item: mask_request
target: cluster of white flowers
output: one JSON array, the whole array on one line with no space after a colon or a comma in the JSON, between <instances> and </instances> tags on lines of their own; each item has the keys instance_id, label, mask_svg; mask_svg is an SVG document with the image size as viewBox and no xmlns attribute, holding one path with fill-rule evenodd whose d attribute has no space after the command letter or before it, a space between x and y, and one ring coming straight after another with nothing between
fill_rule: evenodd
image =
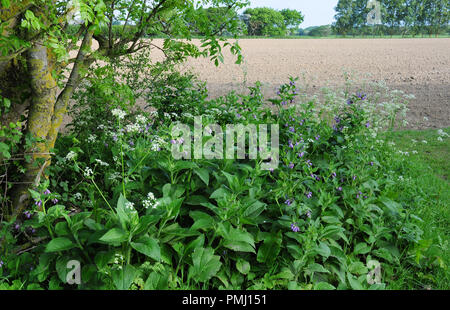
<instances>
[{"instance_id":1,"label":"cluster of white flowers","mask_svg":"<svg viewBox=\"0 0 450 310\"><path fill-rule=\"evenodd\" d=\"M406 152L404 152L400 150L398 152L403 155L405 156L409 156L409 152L404 151Z\"/></svg>"},{"instance_id":2,"label":"cluster of white flowers","mask_svg":"<svg viewBox=\"0 0 450 310\"><path fill-rule=\"evenodd\" d=\"M418 154L418 151L414 150L413 149L412 154Z\"/></svg>"},{"instance_id":3,"label":"cluster of white flowers","mask_svg":"<svg viewBox=\"0 0 450 310\"><path fill-rule=\"evenodd\" d=\"M151 192L149 192L147 196L147 199L143 200L143 207L144 205L145 209L152 208L156 208L159 204L156 200L156 199L153 193Z\"/></svg>"},{"instance_id":4,"label":"cluster of white flowers","mask_svg":"<svg viewBox=\"0 0 450 310\"><path fill-rule=\"evenodd\" d=\"M106 166L105 167L109 166L109 164L105 162L103 162L103 161L99 159L95 159L96 162L102 166Z\"/></svg>"},{"instance_id":5,"label":"cluster of white flowers","mask_svg":"<svg viewBox=\"0 0 450 310\"><path fill-rule=\"evenodd\" d=\"M134 203L130 202L127 201L125 204L125 208L133 212L136 211L134 207Z\"/></svg>"},{"instance_id":6,"label":"cluster of white flowers","mask_svg":"<svg viewBox=\"0 0 450 310\"><path fill-rule=\"evenodd\" d=\"M136 115L136 121L141 124L145 124L147 122L147 118L146 117L142 115L138 115L137 117Z\"/></svg>"},{"instance_id":7,"label":"cluster of white flowers","mask_svg":"<svg viewBox=\"0 0 450 310\"><path fill-rule=\"evenodd\" d=\"M86 167L84 171L84 176L88 178L92 176L93 172L92 169L91 169L88 167Z\"/></svg>"},{"instance_id":8,"label":"cluster of white flowers","mask_svg":"<svg viewBox=\"0 0 450 310\"><path fill-rule=\"evenodd\" d=\"M74 194L74 198L78 200L81 200L82 198L82 194L78 192Z\"/></svg>"},{"instance_id":9,"label":"cluster of white flowers","mask_svg":"<svg viewBox=\"0 0 450 310\"><path fill-rule=\"evenodd\" d=\"M119 266L115 266L119 269L122 269L122 265L124 261L124 259L123 255L119 254L115 254L114 263L114 264Z\"/></svg>"},{"instance_id":10,"label":"cluster of white flowers","mask_svg":"<svg viewBox=\"0 0 450 310\"><path fill-rule=\"evenodd\" d=\"M92 134L90 134L87 139L88 141L88 142L92 143L96 142L96 136Z\"/></svg>"},{"instance_id":11,"label":"cluster of white flowers","mask_svg":"<svg viewBox=\"0 0 450 310\"><path fill-rule=\"evenodd\" d=\"M449 137L450 135L445 132L444 130L440 129L437 132L437 134L440 136L436 139L440 142L443 142L444 138Z\"/></svg>"},{"instance_id":12,"label":"cluster of white flowers","mask_svg":"<svg viewBox=\"0 0 450 310\"><path fill-rule=\"evenodd\" d=\"M135 123L137 124L128 124L126 127L126 131L129 133L135 133L139 131L140 129L140 128L139 124Z\"/></svg>"},{"instance_id":13,"label":"cluster of white flowers","mask_svg":"<svg viewBox=\"0 0 450 310\"><path fill-rule=\"evenodd\" d=\"M151 149L153 151L160 151L162 147L166 145L167 142L163 140L163 139L158 136L155 136L153 139Z\"/></svg>"},{"instance_id":14,"label":"cluster of white flowers","mask_svg":"<svg viewBox=\"0 0 450 310\"><path fill-rule=\"evenodd\" d=\"M126 112L123 111L119 109L114 109L110 112L112 112L113 116L115 116L119 119L123 119L126 115Z\"/></svg>"},{"instance_id":15,"label":"cluster of white flowers","mask_svg":"<svg viewBox=\"0 0 450 310\"><path fill-rule=\"evenodd\" d=\"M428 142L426 140L422 140L422 143L427 144Z\"/></svg>"},{"instance_id":16,"label":"cluster of white flowers","mask_svg":"<svg viewBox=\"0 0 450 310\"><path fill-rule=\"evenodd\" d=\"M75 159L75 158L77 155L78 154L72 151L71 151L66 155L65 159L70 161L71 160Z\"/></svg>"}]
</instances>

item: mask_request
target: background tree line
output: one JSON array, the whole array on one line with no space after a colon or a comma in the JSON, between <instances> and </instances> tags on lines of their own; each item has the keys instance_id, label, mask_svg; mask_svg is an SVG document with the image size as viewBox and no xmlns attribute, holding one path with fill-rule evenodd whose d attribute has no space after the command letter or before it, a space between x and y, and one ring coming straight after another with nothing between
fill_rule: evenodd
<instances>
[{"instance_id":1,"label":"background tree line","mask_svg":"<svg viewBox=\"0 0 450 310\"><path fill-rule=\"evenodd\" d=\"M367 8L368 0L339 0L336 9L335 22L332 26L333 34L345 35L403 35L401 36L410 35L414 36L421 35L436 35L448 32L449 28L449 0L379 0L380 6L381 20L382 24L372 26L367 23L367 16L372 9Z\"/></svg>"}]
</instances>

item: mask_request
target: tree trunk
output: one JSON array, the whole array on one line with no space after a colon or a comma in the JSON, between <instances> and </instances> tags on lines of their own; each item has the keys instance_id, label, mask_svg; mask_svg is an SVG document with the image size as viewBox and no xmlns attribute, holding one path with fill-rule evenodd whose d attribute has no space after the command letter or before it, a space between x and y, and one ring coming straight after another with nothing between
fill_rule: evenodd
<instances>
[{"instance_id":1,"label":"tree trunk","mask_svg":"<svg viewBox=\"0 0 450 310\"><path fill-rule=\"evenodd\" d=\"M22 179L22 183L15 188L12 193L13 207L12 216L18 216L26 207L30 201L30 194L28 189L38 184L45 168L49 165L50 159L50 149L47 140L47 135L50 129L57 91L57 85L52 75L52 64L46 48L39 40L27 51L27 62L31 89L32 93L29 112L27 122L27 128L26 132L31 138L33 142L31 147L25 150L26 153L32 153L31 160L25 163L25 167L26 171Z\"/></svg>"}]
</instances>

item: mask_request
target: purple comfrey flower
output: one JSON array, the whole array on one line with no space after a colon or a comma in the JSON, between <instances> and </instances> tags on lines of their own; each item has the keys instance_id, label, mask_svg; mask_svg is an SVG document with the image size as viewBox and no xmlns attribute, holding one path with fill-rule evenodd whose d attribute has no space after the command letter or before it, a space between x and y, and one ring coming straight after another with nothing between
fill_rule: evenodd
<instances>
[{"instance_id":1,"label":"purple comfrey flower","mask_svg":"<svg viewBox=\"0 0 450 310\"><path fill-rule=\"evenodd\" d=\"M338 187L337 189L338 191L342 191L342 187Z\"/></svg>"},{"instance_id":2,"label":"purple comfrey flower","mask_svg":"<svg viewBox=\"0 0 450 310\"><path fill-rule=\"evenodd\" d=\"M317 140L319 140L320 136L321 135L318 135L314 138Z\"/></svg>"},{"instance_id":3,"label":"purple comfrey flower","mask_svg":"<svg viewBox=\"0 0 450 310\"><path fill-rule=\"evenodd\" d=\"M360 191L359 191L356 197L358 200L360 197L360 195L364 194Z\"/></svg>"},{"instance_id":4,"label":"purple comfrey flower","mask_svg":"<svg viewBox=\"0 0 450 310\"><path fill-rule=\"evenodd\" d=\"M14 228L17 230L21 229L20 228L20 225L19 224L15 224Z\"/></svg>"},{"instance_id":5,"label":"purple comfrey flower","mask_svg":"<svg viewBox=\"0 0 450 310\"><path fill-rule=\"evenodd\" d=\"M107 145L109 144L105 142L104 145L107 149L109 145Z\"/></svg>"},{"instance_id":6,"label":"purple comfrey flower","mask_svg":"<svg viewBox=\"0 0 450 310\"><path fill-rule=\"evenodd\" d=\"M287 199L285 202L286 205L290 206L292 204L292 200L291 199Z\"/></svg>"},{"instance_id":7,"label":"purple comfrey flower","mask_svg":"<svg viewBox=\"0 0 450 310\"><path fill-rule=\"evenodd\" d=\"M306 195L306 196L309 200L312 196L312 192L308 192Z\"/></svg>"},{"instance_id":8,"label":"purple comfrey flower","mask_svg":"<svg viewBox=\"0 0 450 310\"><path fill-rule=\"evenodd\" d=\"M280 95L281 94L280 90L277 90L277 95Z\"/></svg>"},{"instance_id":9,"label":"purple comfrey flower","mask_svg":"<svg viewBox=\"0 0 450 310\"><path fill-rule=\"evenodd\" d=\"M257 116L254 114L253 113L253 118L256 119L257 119Z\"/></svg>"},{"instance_id":10,"label":"purple comfrey flower","mask_svg":"<svg viewBox=\"0 0 450 310\"><path fill-rule=\"evenodd\" d=\"M115 135L112 137L114 142L117 142L118 141L118 137Z\"/></svg>"},{"instance_id":11,"label":"purple comfrey flower","mask_svg":"<svg viewBox=\"0 0 450 310\"><path fill-rule=\"evenodd\" d=\"M341 122L340 118L336 116L334 119L337 125L338 124Z\"/></svg>"},{"instance_id":12,"label":"purple comfrey flower","mask_svg":"<svg viewBox=\"0 0 450 310\"><path fill-rule=\"evenodd\" d=\"M306 216L309 218L311 218L311 212L309 209L306 213Z\"/></svg>"},{"instance_id":13,"label":"purple comfrey flower","mask_svg":"<svg viewBox=\"0 0 450 310\"><path fill-rule=\"evenodd\" d=\"M369 128L370 126L370 122L367 122L365 126L367 127L365 128Z\"/></svg>"},{"instance_id":14,"label":"purple comfrey flower","mask_svg":"<svg viewBox=\"0 0 450 310\"><path fill-rule=\"evenodd\" d=\"M172 144L177 144L177 141L173 139L169 142Z\"/></svg>"},{"instance_id":15,"label":"purple comfrey flower","mask_svg":"<svg viewBox=\"0 0 450 310\"><path fill-rule=\"evenodd\" d=\"M312 164L310 160L306 160L306 164L310 166L312 166Z\"/></svg>"},{"instance_id":16,"label":"purple comfrey flower","mask_svg":"<svg viewBox=\"0 0 450 310\"><path fill-rule=\"evenodd\" d=\"M42 193L45 195L49 195L51 192L47 189Z\"/></svg>"},{"instance_id":17,"label":"purple comfrey flower","mask_svg":"<svg viewBox=\"0 0 450 310\"><path fill-rule=\"evenodd\" d=\"M237 113L236 116L238 118L242 117L241 116L241 114Z\"/></svg>"},{"instance_id":18,"label":"purple comfrey flower","mask_svg":"<svg viewBox=\"0 0 450 310\"><path fill-rule=\"evenodd\" d=\"M335 172L334 171L331 175L333 179L334 178L337 176Z\"/></svg>"},{"instance_id":19,"label":"purple comfrey flower","mask_svg":"<svg viewBox=\"0 0 450 310\"><path fill-rule=\"evenodd\" d=\"M58 199L54 198L53 200L52 198L52 202L55 204L59 203L58 202Z\"/></svg>"},{"instance_id":20,"label":"purple comfrey flower","mask_svg":"<svg viewBox=\"0 0 450 310\"><path fill-rule=\"evenodd\" d=\"M347 103L349 105L353 104L353 102L350 98L349 100L348 98Z\"/></svg>"},{"instance_id":21,"label":"purple comfrey flower","mask_svg":"<svg viewBox=\"0 0 450 310\"><path fill-rule=\"evenodd\" d=\"M24 214L27 219L30 219L31 217L31 213L29 211L25 211Z\"/></svg>"},{"instance_id":22,"label":"purple comfrey flower","mask_svg":"<svg viewBox=\"0 0 450 310\"><path fill-rule=\"evenodd\" d=\"M35 204L36 205L39 207L43 206L42 205L42 201L40 200L38 201L36 201Z\"/></svg>"},{"instance_id":23,"label":"purple comfrey flower","mask_svg":"<svg viewBox=\"0 0 450 310\"><path fill-rule=\"evenodd\" d=\"M269 171L272 172L274 171L274 168L270 168Z\"/></svg>"},{"instance_id":24,"label":"purple comfrey flower","mask_svg":"<svg viewBox=\"0 0 450 310\"><path fill-rule=\"evenodd\" d=\"M0 268L3 268L1 267L5 264L4 263L1 259L0 262Z\"/></svg>"},{"instance_id":25,"label":"purple comfrey flower","mask_svg":"<svg viewBox=\"0 0 450 310\"><path fill-rule=\"evenodd\" d=\"M129 144L130 146L134 146L134 142L131 140L130 139Z\"/></svg>"},{"instance_id":26,"label":"purple comfrey flower","mask_svg":"<svg viewBox=\"0 0 450 310\"><path fill-rule=\"evenodd\" d=\"M357 176L355 176L357 175L353 176L353 180L356 180Z\"/></svg>"},{"instance_id":27,"label":"purple comfrey flower","mask_svg":"<svg viewBox=\"0 0 450 310\"><path fill-rule=\"evenodd\" d=\"M298 157L301 158L303 157L305 153L303 152L302 152L298 154Z\"/></svg>"},{"instance_id":28,"label":"purple comfrey flower","mask_svg":"<svg viewBox=\"0 0 450 310\"><path fill-rule=\"evenodd\" d=\"M297 95L297 91L295 89L293 92L294 95Z\"/></svg>"},{"instance_id":29,"label":"purple comfrey flower","mask_svg":"<svg viewBox=\"0 0 450 310\"><path fill-rule=\"evenodd\" d=\"M291 230L294 232L298 232L300 230L298 226L297 227L297 223L292 223L291 226Z\"/></svg>"},{"instance_id":30,"label":"purple comfrey flower","mask_svg":"<svg viewBox=\"0 0 450 310\"><path fill-rule=\"evenodd\" d=\"M289 131L294 132L295 132L295 129L292 125L290 128L289 126Z\"/></svg>"},{"instance_id":31,"label":"purple comfrey flower","mask_svg":"<svg viewBox=\"0 0 450 310\"><path fill-rule=\"evenodd\" d=\"M285 106L283 105L287 105L287 102L286 101L282 101L281 104L281 105Z\"/></svg>"},{"instance_id":32,"label":"purple comfrey flower","mask_svg":"<svg viewBox=\"0 0 450 310\"><path fill-rule=\"evenodd\" d=\"M359 92L358 91L357 96L360 100L364 100L367 99L367 95L364 93Z\"/></svg>"},{"instance_id":33,"label":"purple comfrey flower","mask_svg":"<svg viewBox=\"0 0 450 310\"><path fill-rule=\"evenodd\" d=\"M292 162L289 164L289 168L292 169L294 168L294 164Z\"/></svg>"},{"instance_id":34,"label":"purple comfrey flower","mask_svg":"<svg viewBox=\"0 0 450 310\"><path fill-rule=\"evenodd\" d=\"M293 150L294 146L291 140L289 140L289 148L292 148Z\"/></svg>"},{"instance_id":35,"label":"purple comfrey flower","mask_svg":"<svg viewBox=\"0 0 450 310\"><path fill-rule=\"evenodd\" d=\"M290 81L290 86L294 86L295 84L295 82L294 81Z\"/></svg>"},{"instance_id":36,"label":"purple comfrey flower","mask_svg":"<svg viewBox=\"0 0 450 310\"><path fill-rule=\"evenodd\" d=\"M318 182L319 181L321 180L320 176L316 176L315 178Z\"/></svg>"},{"instance_id":37,"label":"purple comfrey flower","mask_svg":"<svg viewBox=\"0 0 450 310\"><path fill-rule=\"evenodd\" d=\"M369 164L370 166L374 166L374 162L370 162Z\"/></svg>"}]
</instances>

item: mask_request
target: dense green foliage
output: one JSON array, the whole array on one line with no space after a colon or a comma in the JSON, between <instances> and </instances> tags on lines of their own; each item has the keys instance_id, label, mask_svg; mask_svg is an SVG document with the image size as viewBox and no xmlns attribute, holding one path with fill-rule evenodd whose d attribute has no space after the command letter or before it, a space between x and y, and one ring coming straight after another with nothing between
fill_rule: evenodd
<instances>
[{"instance_id":1,"label":"dense green foliage","mask_svg":"<svg viewBox=\"0 0 450 310\"><path fill-rule=\"evenodd\" d=\"M392 120L405 108L402 94L394 91L388 104L369 94L329 93L321 105L302 94L294 79L280 87L277 98L270 99L271 105L266 105L258 83L246 96L233 93L208 102L204 89L192 76L173 73L161 78L171 82L173 97L156 80L147 100L156 110L147 114L133 104L134 92L127 86L109 79L92 79L84 91L79 92L73 116L75 121L71 131L57 141L55 161L50 170L50 179L31 192L36 205L21 217L23 222L3 222L1 228L8 244L2 255L1 288L72 288L66 282L68 260L78 260L82 265L81 283L77 288L106 289L372 289L413 286L411 282L401 283L395 275L399 267L410 274L423 273L422 283L429 283L429 271L445 273L447 263L443 255L449 246L436 239L423 239L422 219L417 214L436 198L422 192L412 178L412 169L404 154L399 152L377 131L392 127ZM202 115L204 124L280 124L280 166L272 171L261 170L261 160L174 160L169 149L179 138L170 136L170 128L178 120L192 127L194 115ZM381 263L381 280L376 283L367 281L375 265Z\"/></svg>"},{"instance_id":2,"label":"dense green foliage","mask_svg":"<svg viewBox=\"0 0 450 310\"><path fill-rule=\"evenodd\" d=\"M243 13L250 15L250 19L247 24L248 35L255 36L283 36L287 34L287 31L295 31L303 21L304 18L300 11L286 9L279 11L270 8L264 7L262 8L254 8L248 9Z\"/></svg>"},{"instance_id":3,"label":"dense green foliage","mask_svg":"<svg viewBox=\"0 0 450 310\"><path fill-rule=\"evenodd\" d=\"M415 36L421 34L435 35L448 32L449 20L450 17L449 12L450 6L448 0L382 0L377 2L380 3L381 24L375 25L369 25L367 19L369 13L373 8L367 8L368 0L339 0L336 9L336 21L333 25L334 30L337 34L346 35L393 35L398 34Z\"/></svg>"}]
</instances>

